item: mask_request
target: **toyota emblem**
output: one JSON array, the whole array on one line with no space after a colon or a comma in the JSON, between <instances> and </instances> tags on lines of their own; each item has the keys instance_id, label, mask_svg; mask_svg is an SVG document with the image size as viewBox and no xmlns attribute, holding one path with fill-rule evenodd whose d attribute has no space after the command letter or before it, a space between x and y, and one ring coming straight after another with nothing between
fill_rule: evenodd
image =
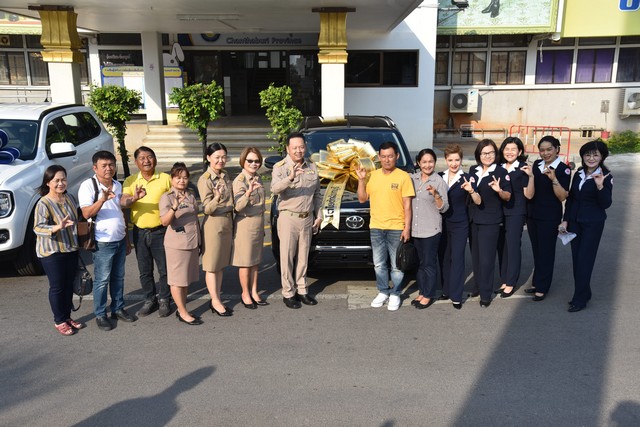
<instances>
[{"instance_id":1,"label":"toyota emblem","mask_svg":"<svg viewBox=\"0 0 640 427\"><path fill-rule=\"evenodd\" d=\"M353 215L355 216L351 216L346 219L346 224L348 228L353 229L359 229L363 227L365 222L363 218L360 216Z\"/></svg>"}]
</instances>

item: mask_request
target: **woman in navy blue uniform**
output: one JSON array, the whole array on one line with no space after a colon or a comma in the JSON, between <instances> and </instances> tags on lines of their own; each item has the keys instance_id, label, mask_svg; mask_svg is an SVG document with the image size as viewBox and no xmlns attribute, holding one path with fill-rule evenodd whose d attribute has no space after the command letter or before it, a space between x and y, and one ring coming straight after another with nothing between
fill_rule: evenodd
<instances>
[{"instance_id":1,"label":"woman in navy blue uniform","mask_svg":"<svg viewBox=\"0 0 640 427\"><path fill-rule=\"evenodd\" d=\"M449 209L443 213L443 229L440 243L439 256L443 291L440 300L451 299L454 308L460 309L462 304L465 276L465 256L466 246L469 234L469 220L467 206L471 203L480 204L481 198L474 182L472 183L471 176L463 172L461 168L463 153L461 148L458 144L446 146L444 154L448 169L439 173L448 187L447 196L448 194Z\"/></svg>"},{"instance_id":2,"label":"woman in navy blue uniform","mask_svg":"<svg viewBox=\"0 0 640 427\"><path fill-rule=\"evenodd\" d=\"M571 242L574 282L575 289L573 297L569 303L569 312L577 312L585 308L592 295L590 284L591 277L599 244L607 217L606 210L612 203L612 197L613 177L603 163L609 153L607 145L601 141L592 141L580 147L580 155L582 159L582 166L574 175L565 209L564 220L557 229L562 233L571 232L577 235Z\"/></svg>"},{"instance_id":3,"label":"woman in navy blue uniform","mask_svg":"<svg viewBox=\"0 0 640 427\"><path fill-rule=\"evenodd\" d=\"M510 178L506 170L498 165L498 148L492 140L484 139L478 143L475 152L476 166L472 167L469 172L472 180L477 182L477 188L482 202L478 205L471 205L469 211L471 222L471 247L475 285L480 297L480 305L487 308L490 304L494 289L494 279L495 261L501 224L503 220L503 203L510 200L512 192Z\"/></svg>"},{"instance_id":4,"label":"woman in navy blue uniform","mask_svg":"<svg viewBox=\"0 0 640 427\"><path fill-rule=\"evenodd\" d=\"M524 144L518 137L508 137L503 142L499 150L501 165L507 172L511 182L512 190L511 199L503 205L504 220L500 232L498 247L498 255L502 285L498 292L502 298L507 298L513 295L519 278L521 267L521 241L523 228L526 220L527 208L527 200L531 199L535 193L532 168L526 163L527 157L524 153Z\"/></svg>"},{"instance_id":5,"label":"woman in navy blue uniform","mask_svg":"<svg viewBox=\"0 0 640 427\"><path fill-rule=\"evenodd\" d=\"M531 242L534 261L534 271L531 288L525 290L526 293L534 294L533 301L543 301L552 283L558 227L562 219L562 202L567 199L571 172L568 166L564 164L558 156L561 142L550 134L541 138L538 147L541 159L535 161L532 167L534 180L535 193L528 206L527 227Z\"/></svg>"}]
</instances>

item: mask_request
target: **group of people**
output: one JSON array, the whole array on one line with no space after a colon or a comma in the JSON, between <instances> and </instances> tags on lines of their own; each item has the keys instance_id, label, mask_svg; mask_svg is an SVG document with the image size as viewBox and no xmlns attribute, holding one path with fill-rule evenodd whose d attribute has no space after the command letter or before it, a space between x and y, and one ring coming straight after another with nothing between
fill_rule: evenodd
<instances>
[{"instance_id":1,"label":"group of people","mask_svg":"<svg viewBox=\"0 0 640 427\"><path fill-rule=\"evenodd\" d=\"M420 261L416 277L419 293L411 304L419 309L427 308L436 301L438 264L441 272L442 300L451 300L454 309L462 309L463 298L466 244L470 244L474 279L471 296L480 298L480 307L489 307L494 293L508 299L517 290L521 267L521 240L525 223L530 237L534 262L532 286L524 291L533 295L533 301L543 301L549 292L553 277L556 243L559 234L574 233L571 243L575 291L568 308L569 313L584 310L591 297L590 279L606 217L606 210L612 203L613 178L604 163L609 153L606 143L598 140L585 143L580 150L582 164L571 181L571 169L559 158L560 140L548 134L537 143L541 158L529 165L522 141L516 137L507 137L499 147L490 139L479 141L474 153L477 164L466 173L461 170L463 154L460 145L449 145L443 150L448 170L435 174L436 154L432 149L422 149L416 157L417 171L411 175L396 168L398 149L393 143L381 144L379 155L381 168L368 175L364 167L358 170L358 195L360 202L370 201L371 209L370 233L373 251L373 259L379 293L370 305L378 308L388 303L388 310L395 311L401 306L400 296L404 273L396 267L396 253L400 243L412 239ZM500 284L494 281L496 256L498 260Z\"/></svg>"},{"instance_id":2,"label":"group of people","mask_svg":"<svg viewBox=\"0 0 640 427\"><path fill-rule=\"evenodd\" d=\"M435 303L439 266L442 291L439 300L451 300L453 307L460 310L463 302L465 251L469 241L475 281L471 296L480 296L480 306L489 307L494 293L508 299L517 289L521 266L521 238L525 223L531 240L534 263L532 287L525 290L536 301L544 300L552 284L557 234L573 233L572 247L575 293L569 304L570 313L584 309L591 297L590 279L612 194L613 179L604 162L609 153L605 143L595 140L580 147L581 165L571 183L571 170L559 158L560 140L546 135L538 144L540 159L529 166L522 141L515 137L506 138L499 148L492 140L481 140L475 151L476 164L466 173L461 170L463 154L459 145L448 145L444 152L447 170L436 174L436 152L423 148L416 157L417 171L411 175L396 167L400 152L395 142L382 143L378 155L381 167L369 173L365 168L357 168L359 202L370 201L370 233L378 294L371 303L372 308L387 305L390 312L400 309L404 273L396 267L396 253L401 242L413 241L420 259L417 274L418 296L410 304L421 310ZM99 151L93 157L94 176L81 184L76 202L67 192L66 170L55 164L45 171L35 212L36 251L50 284L49 298L56 328L62 335L72 335L87 325L72 319L72 284L78 268L77 212L94 223L95 235L93 301L97 326L102 330L112 330L114 320L132 322L157 310L162 318L171 314L171 300L175 301L177 319L189 325L201 325L203 319L187 310L188 285L199 279L201 257L212 313L229 318L234 311L222 303L220 293L225 266L238 266L243 305L250 310L268 304L258 292L258 271L264 243L265 192L259 170L264 160L258 148L246 147L240 155L241 173L232 181L226 171L227 148L215 142L207 147L208 168L197 183L201 204L188 189L189 171L184 163L175 163L169 174L157 172L155 152L142 145L133 153L139 172L127 178L122 186L115 178L117 158L109 151ZM293 309L318 303L308 292L306 272L312 235L318 232L322 218L319 173L314 163L305 158L306 146L303 134L291 133L286 140L287 157L273 166L271 192L279 197L278 229L283 303ZM125 258L134 247L145 301L135 317L124 309ZM501 285L494 283L495 256L499 259ZM133 223L133 242L129 242L128 221ZM205 216L201 227L198 215L201 210ZM154 264L160 279L155 281ZM112 303L107 308L107 291Z\"/></svg>"}]
</instances>

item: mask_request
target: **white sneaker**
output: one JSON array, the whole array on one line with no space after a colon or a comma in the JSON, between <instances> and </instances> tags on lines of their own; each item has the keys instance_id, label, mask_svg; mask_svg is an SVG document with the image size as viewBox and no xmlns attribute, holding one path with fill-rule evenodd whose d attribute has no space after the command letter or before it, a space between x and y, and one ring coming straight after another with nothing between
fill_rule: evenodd
<instances>
[{"instance_id":1,"label":"white sneaker","mask_svg":"<svg viewBox=\"0 0 640 427\"><path fill-rule=\"evenodd\" d=\"M384 304L389 298L389 296L383 293L379 293L374 299L371 303L371 307L376 308L382 307Z\"/></svg>"},{"instance_id":2,"label":"white sneaker","mask_svg":"<svg viewBox=\"0 0 640 427\"><path fill-rule=\"evenodd\" d=\"M389 296L388 309L390 311L394 311L398 310L401 304L401 300L400 296L396 295L391 295Z\"/></svg>"}]
</instances>

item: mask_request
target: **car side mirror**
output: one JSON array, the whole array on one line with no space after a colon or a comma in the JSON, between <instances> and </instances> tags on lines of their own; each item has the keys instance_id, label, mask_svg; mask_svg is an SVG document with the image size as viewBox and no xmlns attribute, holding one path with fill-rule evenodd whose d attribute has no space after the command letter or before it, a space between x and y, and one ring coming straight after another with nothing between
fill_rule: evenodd
<instances>
[{"instance_id":1,"label":"car side mirror","mask_svg":"<svg viewBox=\"0 0 640 427\"><path fill-rule=\"evenodd\" d=\"M49 158L53 159L56 158L68 157L71 156L76 155L76 151L75 147L73 143L67 142L57 142L51 144L49 148Z\"/></svg>"}]
</instances>

